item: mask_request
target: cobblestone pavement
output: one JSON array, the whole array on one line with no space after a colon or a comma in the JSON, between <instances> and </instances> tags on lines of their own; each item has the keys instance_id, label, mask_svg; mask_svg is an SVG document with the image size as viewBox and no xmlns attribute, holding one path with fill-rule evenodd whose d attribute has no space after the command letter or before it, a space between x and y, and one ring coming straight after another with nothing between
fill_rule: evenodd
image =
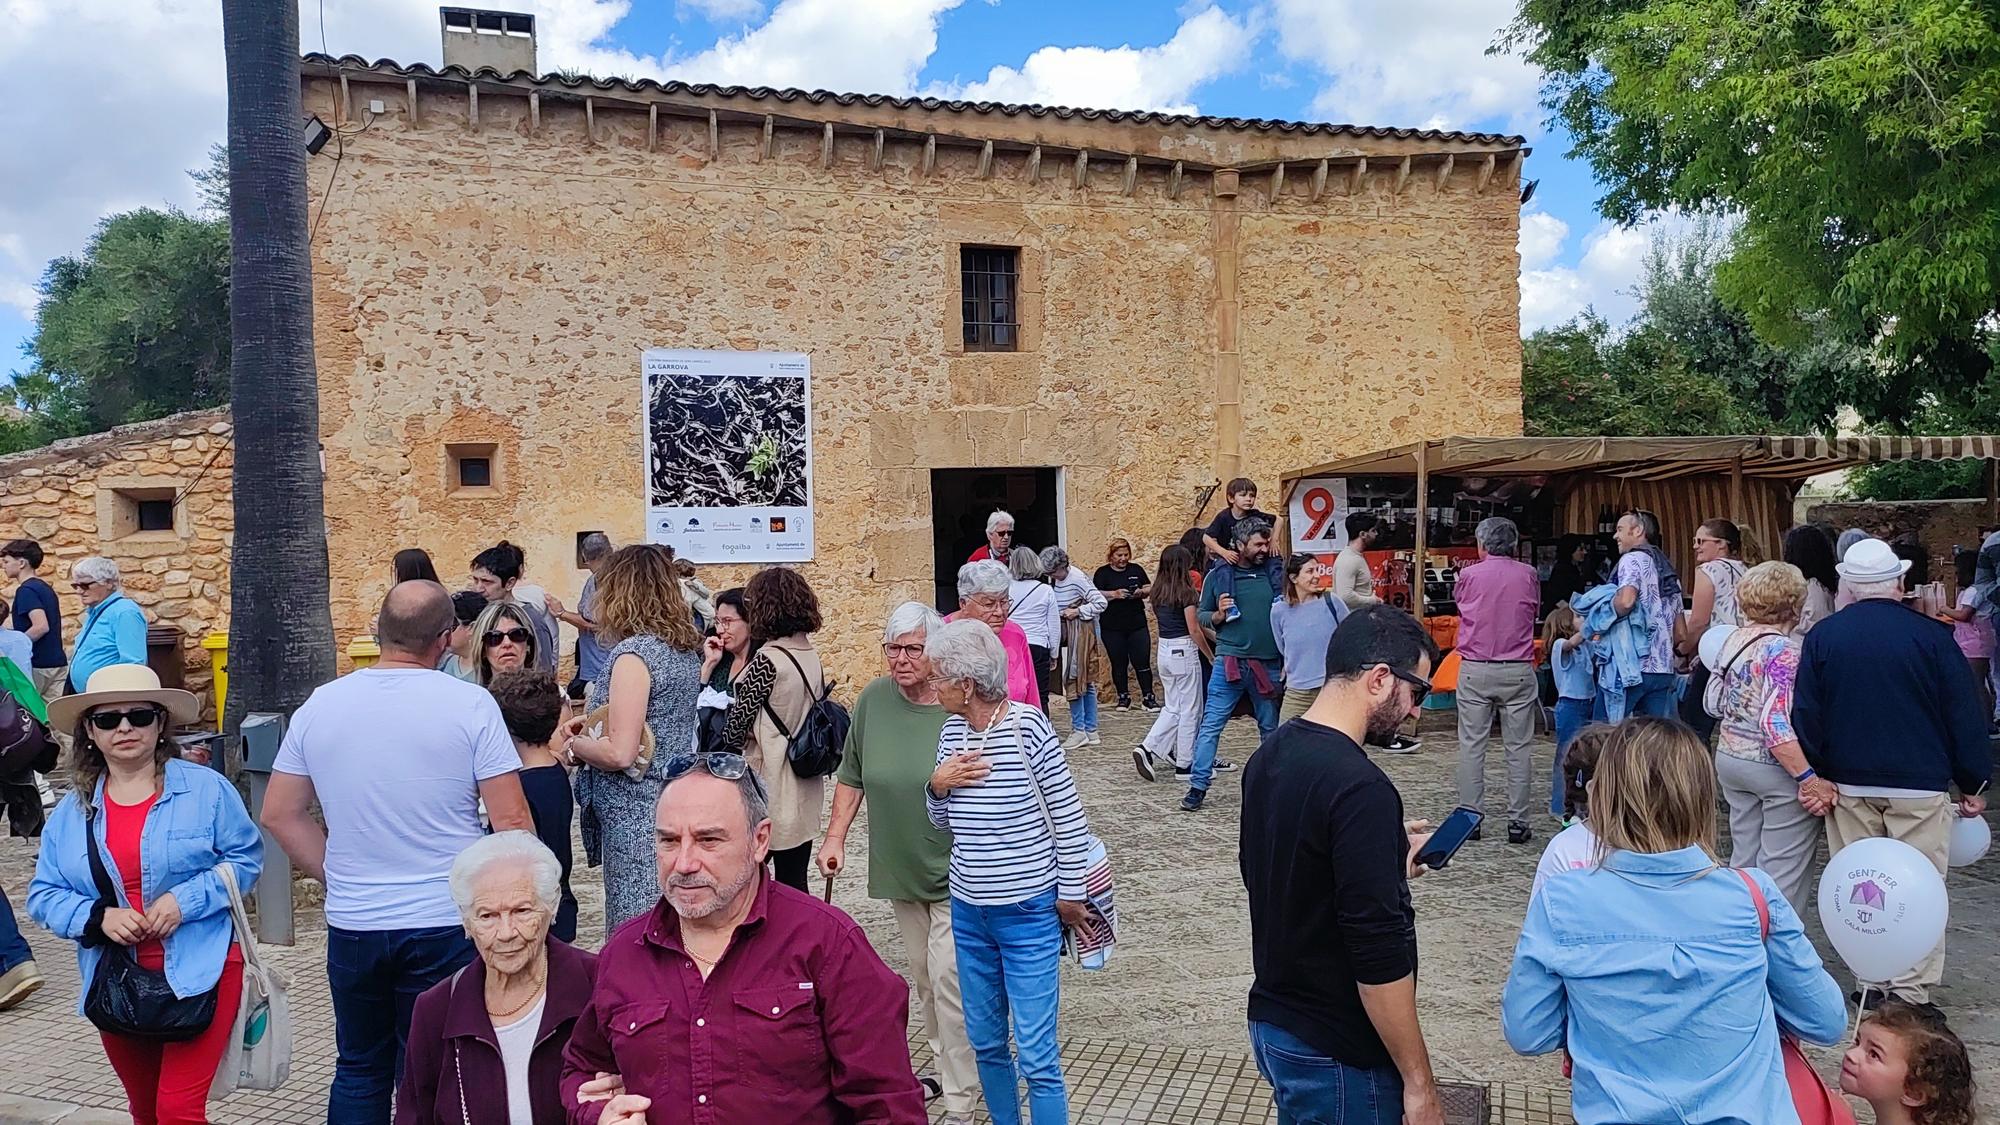
<instances>
[{"instance_id":1,"label":"cobblestone pavement","mask_svg":"<svg viewBox=\"0 0 2000 1125\"><path fill-rule=\"evenodd\" d=\"M1100 973L1064 972L1061 1019L1074 1119L1081 1122L1266 1123L1274 1120L1267 1091L1246 1056L1244 1004L1250 975L1246 902L1235 858L1240 774L1220 774L1202 813L1180 812L1181 788L1165 780L1149 786L1134 775L1128 753L1152 717L1105 710L1103 744L1071 756L1092 825L1106 840L1113 856L1124 931L1112 967ZM1508 846L1499 831L1466 848L1452 867L1415 883L1422 961L1421 1016L1440 1079L1489 1088L1490 1122L1511 1125L1568 1123L1566 1086L1554 1059L1524 1059L1507 1050L1498 1027L1498 1003L1537 857L1553 826L1544 816L1529 847ZM50 985L20 1008L0 1015L0 1092L116 1111L123 1096L89 1026L77 1014L73 954L22 916ZM2000 936L2000 860L1990 860L1952 878L1953 905L1947 983L1936 996L1973 1049L1987 1112L2000 1111ZM316 909L299 917L299 944L270 957L291 975L298 1050L292 1079L281 1092L238 1096L214 1108L220 1122L304 1122L322 1119L333 1056L330 1008L324 984L323 930ZM1457 803L1451 779L1455 743L1447 714L1427 717L1421 752L1378 759L1401 789L1409 815L1438 819ZM887 905L865 899L865 811L849 847L852 869L835 888L835 901L860 921L891 965L903 965L902 947ZM0 876L19 910L34 857L27 841L0 840ZM595 870L578 869L585 946L600 943L601 897ZM1237 721L1225 736L1223 755L1242 762L1254 747L1254 727ZM1537 745L1537 794L1545 802L1550 746ZM1490 756L1489 805L1504 789L1499 753ZM1838 1057L1820 1053L1830 1072Z\"/></svg>"}]
</instances>

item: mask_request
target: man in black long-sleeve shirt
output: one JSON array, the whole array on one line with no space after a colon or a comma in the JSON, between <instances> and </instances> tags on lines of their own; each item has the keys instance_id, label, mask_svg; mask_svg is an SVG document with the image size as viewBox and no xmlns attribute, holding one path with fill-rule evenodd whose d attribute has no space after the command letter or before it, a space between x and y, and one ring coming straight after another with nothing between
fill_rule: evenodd
<instances>
[{"instance_id":1,"label":"man in black long-sleeve shirt","mask_svg":"<svg viewBox=\"0 0 2000 1125\"><path fill-rule=\"evenodd\" d=\"M1281 1120L1442 1125L1442 1109L1415 1010L1417 947L1408 879L1412 847L1398 790L1360 748L1369 735L1389 735L1418 708L1439 652L1410 614L1378 604L1357 610L1340 625L1328 646L1327 681L1309 710L1268 737L1245 769L1239 860L1250 902L1255 980L1249 996L1250 1038L1260 1071L1271 1084Z\"/></svg>"}]
</instances>

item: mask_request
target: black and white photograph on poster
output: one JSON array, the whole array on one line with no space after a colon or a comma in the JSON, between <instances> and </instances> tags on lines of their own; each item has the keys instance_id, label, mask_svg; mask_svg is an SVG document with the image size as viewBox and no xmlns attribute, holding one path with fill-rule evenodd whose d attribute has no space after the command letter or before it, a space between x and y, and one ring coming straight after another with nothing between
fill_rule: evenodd
<instances>
[{"instance_id":1,"label":"black and white photograph on poster","mask_svg":"<svg viewBox=\"0 0 2000 1125\"><path fill-rule=\"evenodd\" d=\"M799 562L812 558L810 362L806 354L650 349L642 355L648 540L673 546L677 553L695 562Z\"/></svg>"}]
</instances>

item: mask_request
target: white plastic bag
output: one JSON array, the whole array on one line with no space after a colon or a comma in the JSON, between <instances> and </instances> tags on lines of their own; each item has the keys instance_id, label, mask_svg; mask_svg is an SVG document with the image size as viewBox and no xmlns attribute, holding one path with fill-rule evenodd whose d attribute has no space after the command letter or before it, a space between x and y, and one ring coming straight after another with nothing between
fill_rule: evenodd
<instances>
[{"instance_id":1,"label":"white plastic bag","mask_svg":"<svg viewBox=\"0 0 2000 1125\"><path fill-rule=\"evenodd\" d=\"M211 1100L221 1099L240 1089L266 1091L278 1089L290 1075L293 1047L293 1029L286 993L287 980L276 970L265 966L257 954L257 945L231 864L223 863L216 868L229 895L234 928L244 959L243 985L231 1037L218 1066L208 1094Z\"/></svg>"}]
</instances>

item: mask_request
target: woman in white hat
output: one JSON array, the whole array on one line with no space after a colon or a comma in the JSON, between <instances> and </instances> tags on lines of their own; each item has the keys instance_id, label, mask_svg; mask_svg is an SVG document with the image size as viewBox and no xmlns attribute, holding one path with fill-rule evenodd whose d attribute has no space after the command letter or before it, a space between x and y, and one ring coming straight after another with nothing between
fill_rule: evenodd
<instances>
[{"instance_id":1,"label":"woman in white hat","mask_svg":"<svg viewBox=\"0 0 2000 1125\"><path fill-rule=\"evenodd\" d=\"M139 972L162 976L175 997L185 1000L214 994L213 1017L194 1037L171 1042L100 1030L106 1052L127 1091L132 1119L141 1122L206 1122L206 1096L233 1026L242 984L242 956L233 935L229 898L217 868L228 863L239 888L247 894L262 869L262 839L236 790L221 773L178 759L167 724L194 722L200 707L190 692L161 688L157 674L142 664L112 664L92 673L83 692L49 704L50 726L74 731L73 787L49 817L27 900L28 911L45 929L77 942L83 998L108 957L131 958Z\"/></svg>"}]
</instances>

